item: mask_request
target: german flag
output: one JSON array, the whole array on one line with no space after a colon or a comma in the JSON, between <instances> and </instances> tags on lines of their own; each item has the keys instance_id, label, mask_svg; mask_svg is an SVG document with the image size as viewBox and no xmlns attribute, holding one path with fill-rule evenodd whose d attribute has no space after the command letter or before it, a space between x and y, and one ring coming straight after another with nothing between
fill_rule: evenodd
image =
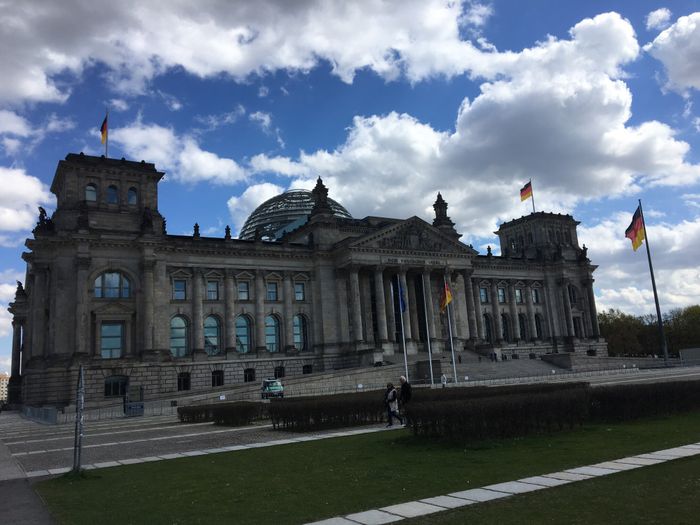
<instances>
[{"instance_id":1,"label":"german flag","mask_svg":"<svg viewBox=\"0 0 700 525\"><path fill-rule=\"evenodd\" d=\"M634 214L631 222L625 232L625 236L631 240L633 249L635 251L641 246L642 242L645 238L645 228L641 208L639 205Z\"/></svg>"},{"instance_id":2,"label":"german flag","mask_svg":"<svg viewBox=\"0 0 700 525\"><path fill-rule=\"evenodd\" d=\"M527 199L532 197L533 193L532 192L532 188L531 181L529 181L520 191L521 202L527 200Z\"/></svg>"},{"instance_id":3,"label":"german flag","mask_svg":"<svg viewBox=\"0 0 700 525\"><path fill-rule=\"evenodd\" d=\"M440 309L441 313L444 313L449 303L452 302L453 298L452 293L446 280L444 283L444 288L441 296L440 305Z\"/></svg>"},{"instance_id":4,"label":"german flag","mask_svg":"<svg viewBox=\"0 0 700 525\"><path fill-rule=\"evenodd\" d=\"M101 144L105 144L108 134L108 115L106 115L104 119L100 129L101 135Z\"/></svg>"}]
</instances>

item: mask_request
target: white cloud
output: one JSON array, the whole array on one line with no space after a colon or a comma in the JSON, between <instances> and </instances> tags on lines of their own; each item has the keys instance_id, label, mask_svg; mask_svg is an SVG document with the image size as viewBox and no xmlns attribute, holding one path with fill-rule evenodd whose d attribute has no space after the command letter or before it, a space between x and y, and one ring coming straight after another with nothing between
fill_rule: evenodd
<instances>
[{"instance_id":1,"label":"white cloud","mask_svg":"<svg viewBox=\"0 0 700 525\"><path fill-rule=\"evenodd\" d=\"M700 90L700 11L679 18L676 22L657 36L652 43L647 44L644 49L661 62L666 70L668 88L684 93L691 89Z\"/></svg>"},{"instance_id":2,"label":"white cloud","mask_svg":"<svg viewBox=\"0 0 700 525\"><path fill-rule=\"evenodd\" d=\"M7 269L0 272L0 337L9 336L12 332L12 325L11 327L12 318L7 309L9 303L13 301L17 287L16 282L24 280L24 274L12 269ZM0 368L3 364L2 357L0 359ZM9 358L8 356L7 366L9 371Z\"/></svg>"},{"instance_id":3,"label":"white cloud","mask_svg":"<svg viewBox=\"0 0 700 525\"><path fill-rule=\"evenodd\" d=\"M169 176L181 182L192 183L207 181L217 184L232 184L246 179L246 172L234 160L220 157L214 153L202 149L194 137L186 135L178 136L173 129L153 124L145 124L138 119L130 125L113 130L110 136L113 143L121 147L128 156L135 159L147 159L155 164L158 169L167 171Z\"/></svg>"},{"instance_id":4,"label":"white cloud","mask_svg":"<svg viewBox=\"0 0 700 525\"><path fill-rule=\"evenodd\" d=\"M20 154L23 151L30 152L50 133L59 133L69 131L75 127L75 122L69 118L62 118L53 113L48 116L44 121L35 128L32 125L27 119L12 111L6 110L0 110L0 141L6 154L12 156Z\"/></svg>"},{"instance_id":5,"label":"white cloud","mask_svg":"<svg viewBox=\"0 0 700 525\"><path fill-rule=\"evenodd\" d=\"M109 104L110 108L111 108L117 111L125 111L129 109L129 104L124 99L118 98L114 98L110 100Z\"/></svg>"},{"instance_id":6,"label":"white cloud","mask_svg":"<svg viewBox=\"0 0 700 525\"><path fill-rule=\"evenodd\" d=\"M39 179L29 175L21 168L9 168L0 166L0 183L2 187L0 194L0 232L17 232L29 230L34 226L37 220L39 206L53 205L54 197L49 193L48 189Z\"/></svg>"},{"instance_id":7,"label":"white cloud","mask_svg":"<svg viewBox=\"0 0 700 525\"><path fill-rule=\"evenodd\" d=\"M182 109L183 105L178 98L173 95L164 92L158 89L157 93L162 99L170 111L178 111Z\"/></svg>"},{"instance_id":8,"label":"white cloud","mask_svg":"<svg viewBox=\"0 0 700 525\"><path fill-rule=\"evenodd\" d=\"M646 30L654 30L665 29L669 24L670 19L672 15L671 11L667 8L661 8L656 10L649 13L646 18Z\"/></svg>"},{"instance_id":9,"label":"white cloud","mask_svg":"<svg viewBox=\"0 0 700 525\"><path fill-rule=\"evenodd\" d=\"M263 98L267 97L269 94L269 88L263 85L259 87L258 92L258 97Z\"/></svg>"},{"instance_id":10,"label":"white cloud","mask_svg":"<svg viewBox=\"0 0 700 525\"><path fill-rule=\"evenodd\" d=\"M0 110L0 135L10 134L21 137L28 137L32 132L32 128L29 122L23 117L11 111L5 110Z\"/></svg>"},{"instance_id":11,"label":"white cloud","mask_svg":"<svg viewBox=\"0 0 700 525\"><path fill-rule=\"evenodd\" d=\"M239 103L233 111L215 115L204 115L206 116L199 115L195 116L195 121L203 125L205 129L197 130L197 132L206 131L206 132L215 130L225 125L230 125L234 123L247 112L244 107Z\"/></svg>"},{"instance_id":12,"label":"white cloud","mask_svg":"<svg viewBox=\"0 0 700 525\"><path fill-rule=\"evenodd\" d=\"M454 131L438 131L411 116L395 113L354 118L345 142L332 151L301 152L297 158L257 155L250 160L254 172L273 172L303 180L321 175L331 190L355 216L378 214L389 208L396 217L419 213L428 218L433 216L432 205L439 190L451 206L448 212L461 230L477 237L490 237L498 222L529 213L529 204L512 199L525 180L532 178L539 209L568 213L581 201L633 194L650 185L687 185L700 181L700 167L686 160L690 145L676 138L674 129L655 120L630 126L632 95L624 80L623 66L636 58L639 50L631 24L613 12L582 21L570 30L571 40L551 39L519 53L499 54L499 70L484 71L495 79L481 84L481 93L472 100L465 99L457 113Z\"/></svg>"},{"instance_id":13,"label":"white cloud","mask_svg":"<svg viewBox=\"0 0 700 525\"><path fill-rule=\"evenodd\" d=\"M455 75L466 71L483 58L479 50L459 36L461 26L482 27L492 12L491 6L482 3L438 0L363 0L355 2L312 0L305 2L284 2L261 0L253 10L246 2L201 1L195 6L182 0L169 3L167 10L157 3L126 0L121 2L66 0L60 3L34 2L1 6L3 21L0 31L0 48L13 50L0 56L0 72L5 80L0 86L0 102L48 101L62 102L70 95L69 89L56 82L56 74L69 73L78 79L88 65L101 63L108 67L107 83L120 93L143 93L152 78L176 67L202 78L224 74L242 81L251 75L284 70L306 72L324 61L331 65L333 73L346 82L351 82L357 70L368 69L386 79L394 79L403 74L415 82L432 75Z\"/></svg>"},{"instance_id":14,"label":"white cloud","mask_svg":"<svg viewBox=\"0 0 700 525\"><path fill-rule=\"evenodd\" d=\"M263 132L267 135L274 136L278 144L282 148L286 147L281 135L279 128L272 128L272 116L268 113L260 111L257 111L249 115L249 120L259 125Z\"/></svg>"},{"instance_id":15,"label":"white cloud","mask_svg":"<svg viewBox=\"0 0 700 525\"><path fill-rule=\"evenodd\" d=\"M283 187L270 183L261 183L247 187L245 191L239 196L232 197L228 200L227 205L233 222L232 229L232 235L237 235L243 224L252 211L265 201L281 193L285 190Z\"/></svg>"}]
</instances>

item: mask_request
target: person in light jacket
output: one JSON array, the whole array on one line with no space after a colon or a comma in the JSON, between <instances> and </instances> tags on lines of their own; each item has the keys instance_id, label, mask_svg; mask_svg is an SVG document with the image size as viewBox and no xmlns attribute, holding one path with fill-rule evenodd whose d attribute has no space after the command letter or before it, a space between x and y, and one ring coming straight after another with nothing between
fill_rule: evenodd
<instances>
[{"instance_id":1,"label":"person in light jacket","mask_svg":"<svg viewBox=\"0 0 700 525\"><path fill-rule=\"evenodd\" d=\"M387 408L387 412L388 424L385 426L389 427L393 426L393 418L395 417L403 426L403 420L398 412L398 395L396 389L392 383L388 383L385 395L385 403Z\"/></svg>"}]
</instances>

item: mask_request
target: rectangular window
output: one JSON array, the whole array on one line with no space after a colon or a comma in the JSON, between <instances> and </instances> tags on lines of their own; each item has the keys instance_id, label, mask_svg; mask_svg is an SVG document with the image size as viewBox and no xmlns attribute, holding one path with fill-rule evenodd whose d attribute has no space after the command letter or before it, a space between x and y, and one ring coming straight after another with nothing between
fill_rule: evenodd
<instances>
[{"instance_id":1,"label":"rectangular window","mask_svg":"<svg viewBox=\"0 0 700 525\"><path fill-rule=\"evenodd\" d=\"M537 289L532 289L532 300L534 304L539 304L540 302L540 297L539 290Z\"/></svg>"},{"instance_id":2,"label":"rectangular window","mask_svg":"<svg viewBox=\"0 0 700 525\"><path fill-rule=\"evenodd\" d=\"M285 376L285 368L281 366L275 367L274 374L275 379L284 378Z\"/></svg>"},{"instance_id":3,"label":"rectangular window","mask_svg":"<svg viewBox=\"0 0 700 525\"><path fill-rule=\"evenodd\" d=\"M186 280L176 279L173 282L173 300L186 300L187 296L186 291Z\"/></svg>"},{"instance_id":4,"label":"rectangular window","mask_svg":"<svg viewBox=\"0 0 700 525\"><path fill-rule=\"evenodd\" d=\"M248 369L244 369L244 382L251 382L255 381L255 369L251 368L246 368Z\"/></svg>"},{"instance_id":5,"label":"rectangular window","mask_svg":"<svg viewBox=\"0 0 700 525\"><path fill-rule=\"evenodd\" d=\"M109 322L107 323L102 323L100 331L100 341L101 357L104 359L116 359L122 356L124 325L120 322Z\"/></svg>"},{"instance_id":6,"label":"rectangular window","mask_svg":"<svg viewBox=\"0 0 700 525\"><path fill-rule=\"evenodd\" d=\"M238 300L245 301L249 300L249 283L246 281L239 281L237 285L238 289Z\"/></svg>"},{"instance_id":7,"label":"rectangular window","mask_svg":"<svg viewBox=\"0 0 700 525\"><path fill-rule=\"evenodd\" d=\"M219 281L207 281L207 300L219 300Z\"/></svg>"},{"instance_id":8,"label":"rectangular window","mask_svg":"<svg viewBox=\"0 0 700 525\"><path fill-rule=\"evenodd\" d=\"M483 305L489 303L489 298L488 289L485 287L480 287L479 289L480 301Z\"/></svg>"},{"instance_id":9,"label":"rectangular window","mask_svg":"<svg viewBox=\"0 0 700 525\"><path fill-rule=\"evenodd\" d=\"M277 301L278 299L278 286L276 282L270 282L268 283L267 284L267 301Z\"/></svg>"},{"instance_id":10,"label":"rectangular window","mask_svg":"<svg viewBox=\"0 0 700 525\"><path fill-rule=\"evenodd\" d=\"M503 288L499 288L497 289L498 297L498 301L501 305L502 304L506 302L506 290Z\"/></svg>"},{"instance_id":11,"label":"rectangular window","mask_svg":"<svg viewBox=\"0 0 700 525\"><path fill-rule=\"evenodd\" d=\"M298 301L305 301L305 283L301 282L298 282L294 284L295 296L295 300Z\"/></svg>"},{"instance_id":12,"label":"rectangular window","mask_svg":"<svg viewBox=\"0 0 700 525\"><path fill-rule=\"evenodd\" d=\"M516 303L523 303L523 300L522 289L516 288L515 291L515 295Z\"/></svg>"},{"instance_id":13,"label":"rectangular window","mask_svg":"<svg viewBox=\"0 0 700 525\"><path fill-rule=\"evenodd\" d=\"M302 369L302 373L305 374L311 374L313 371L313 366L311 365L303 365Z\"/></svg>"},{"instance_id":14,"label":"rectangular window","mask_svg":"<svg viewBox=\"0 0 700 525\"><path fill-rule=\"evenodd\" d=\"M219 387L224 385L224 371L222 370L215 370L213 371L212 372L212 387Z\"/></svg>"},{"instance_id":15,"label":"rectangular window","mask_svg":"<svg viewBox=\"0 0 700 525\"><path fill-rule=\"evenodd\" d=\"M178 374L178 386L177 390L182 391L191 390L190 372L182 372Z\"/></svg>"}]
</instances>

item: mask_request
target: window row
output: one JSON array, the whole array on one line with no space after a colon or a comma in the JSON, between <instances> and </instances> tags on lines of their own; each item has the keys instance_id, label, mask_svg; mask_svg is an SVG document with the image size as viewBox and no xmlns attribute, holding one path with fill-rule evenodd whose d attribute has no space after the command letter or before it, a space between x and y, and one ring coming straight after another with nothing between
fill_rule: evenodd
<instances>
[{"instance_id":1,"label":"window row","mask_svg":"<svg viewBox=\"0 0 700 525\"><path fill-rule=\"evenodd\" d=\"M490 290L488 287L480 287L479 289L480 303L485 304L491 303ZM507 301L507 292L505 287L497 287L497 299L499 304L505 304ZM524 303L525 294L523 289L519 288L515 288L515 301L518 305ZM540 290L532 287L531 292L532 304L540 304L541 301Z\"/></svg>"},{"instance_id":2,"label":"window row","mask_svg":"<svg viewBox=\"0 0 700 525\"><path fill-rule=\"evenodd\" d=\"M115 185L109 185L107 188L105 202L108 204L120 204L120 195L119 188ZM97 184L92 183L88 183L85 187L84 199L88 202L97 202L99 197ZM138 190L134 187L130 187L127 191L126 200L126 204L134 206L138 204Z\"/></svg>"},{"instance_id":3,"label":"window row","mask_svg":"<svg viewBox=\"0 0 700 525\"><path fill-rule=\"evenodd\" d=\"M172 300L188 300L188 281L185 279L173 279L172 284ZM221 281L217 280L206 280L206 300L217 301L222 298L221 287ZM242 301L247 301L251 300L251 283L248 281L238 281L237 286L237 300ZM279 283L275 282L267 282L265 298L268 301L279 301L281 295L279 289ZM306 288L304 282L294 282L294 301L306 301Z\"/></svg>"},{"instance_id":4,"label":"window row","mask_svg":"<svg viewBox=\"0 0 700 525\"><path fill-rule=\"evenodd\" d=\"M521 340L527 341L535 339L541 340L544 334L543 329L543 317L539 314L535 314L534 321L535 334L532 333L526 315L522 314L518 314L517 319L520 337ZM515 338L515 333L511 325L511 317L507 314L501 314L500 319L501 323L501 339L507 342L513 342ZM494 330L491 314L483 314L484 339L490 343L494 342L493 336Z\"/></svg>"}]
</instances>

